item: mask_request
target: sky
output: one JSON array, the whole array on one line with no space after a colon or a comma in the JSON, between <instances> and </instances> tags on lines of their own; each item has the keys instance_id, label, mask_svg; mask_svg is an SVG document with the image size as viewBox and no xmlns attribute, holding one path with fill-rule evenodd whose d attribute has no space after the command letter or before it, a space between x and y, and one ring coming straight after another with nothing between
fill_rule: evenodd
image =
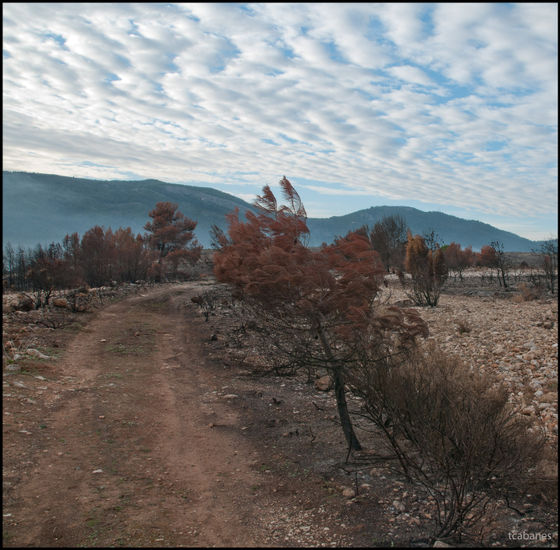
<instances>
[{"instance_id":1,"label":"sky","mask_svg":"<svg viewBox=\"0 0 560 550\"><path fill-rule=\"evenodd\" d=\"M3 169L28 171L98 179L154 179L216 188L250 201L268 184L280 196L279 180L285 175L298 191L310 217L328 217L380 205L405 205L482 221L531 239L546 239L557 236L558 97L557 4L461 3L344 3L182 4L160 3L3 3Z\"/></svg>"}]
</instances>

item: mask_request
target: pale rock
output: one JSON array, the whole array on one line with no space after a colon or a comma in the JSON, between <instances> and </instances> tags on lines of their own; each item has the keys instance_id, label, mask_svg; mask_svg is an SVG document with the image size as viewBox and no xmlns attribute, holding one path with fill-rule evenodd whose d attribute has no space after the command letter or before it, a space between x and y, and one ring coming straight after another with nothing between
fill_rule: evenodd
<instances>
[{"instance_id":1,"label":"pale rock","mask_svg":"<svg viewBox=\"0 0 560 550\"><path fill-rule=\"evenodd\" d=\"M50 357L33 348L28 348L26 351L27 354L33 357L35 357L39 359L43 359L45 360L50 359Z\"/></svg>"},{"instance_id":2,"label":"pale rock","mask_svg":"<svg viewBox=\"0 0 560 550\"><path fill-rule=\"evenodd\" d=\"M34 304L32 299L28 296L21 294L18 297L18 302L14 305L15 309L21 312L30 311L34 309Z\"/></svg>"},{"instance_id":3,"label":"pale rock","mask_svg":"<svg viewBox=\"0 0 560 550\"><path fill-rule=\"evenodd\" d=\"M393 507L399 512L401 513L405 511L406 510L406 506L401 502L397 500L394 500L392 503Z\"/></svg>"},{"instance_id":4,"label":"pale rock","mask_svg":"<svg viewBox=\"0 0 560 550\"><path fill-rule=\"evenodd\" d=\"M536 395L540 391L542 396L540 401L547 403L553 403L557 401L558 399L558 394L555 392L547 392L543 394L541 390L539 390L539 391L534 394Z\"/></svg>"},{"instance_id":5,"label":"pale rock","mask_svg":"<svg viewBox=\"0 0 560 550\"><path fill-rule=\"evenodd\" d=\"M332 385L332 380L330 376L326 375L315 380L314 385L315 383L315 388L319 391L328 391L331 389Z\"/></svg>"}]
</instances>

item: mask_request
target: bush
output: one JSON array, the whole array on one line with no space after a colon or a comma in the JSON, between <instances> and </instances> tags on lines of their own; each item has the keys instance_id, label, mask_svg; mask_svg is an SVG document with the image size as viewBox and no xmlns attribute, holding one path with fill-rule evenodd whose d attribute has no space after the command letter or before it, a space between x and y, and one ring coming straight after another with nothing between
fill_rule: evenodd
<instances>
[{"instance_id":1,"label":"bush","mask_svg":"<svg viewBox=\"0 0 560 550\"><path fill-rule=\"evenodd\" d=\"M429 495L436 505L435 528L431 534L434 539L448 539L456 535L473 535L493 497L506 497L513 491L521 488L542 454L544 438L528 418L517 413L509 403L506 389L491 377L469 369L456 358L445 355L432 344L422 351L413 352L405 362L383 361L363 365L349 377L354 391L364 399L364 415L382 432L384 445L399 465L397 469Z\"/></svg>"},{"instance_id":2,"label":"bush","mask_svg":"<svg viewBox=\"0 0 560 550\"><path fill-rule=\"evenodd\" d=\"M513 298L516 303L528 301L532 301L538 299L542 296L542 289L536 286L530 286L523 282L516 287L520 294L515 294Z\"/></svg>"},{"instance_id":3,"label":"bush","mask_svg":"<svg viewBox=\"0 0 560 550\"><path fill-rule=\"evenodd\" d=\"M443 287L447 279L448 272L444 257L443 250L436 245L434 249L429 248L426 243L424 238L418 235L413 237L409 230L406 251L406 270L412 275L412 292L408 295L418 306L427 306L436 307Z\"/></svg>"}]
</instances>

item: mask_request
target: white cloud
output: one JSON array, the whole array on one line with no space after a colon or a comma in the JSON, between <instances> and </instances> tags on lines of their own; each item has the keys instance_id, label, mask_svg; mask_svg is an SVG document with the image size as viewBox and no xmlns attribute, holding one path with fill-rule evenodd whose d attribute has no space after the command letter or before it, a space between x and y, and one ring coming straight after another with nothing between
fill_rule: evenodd
<instances>
[{"instance_id":1,"label":"white cloud","mask_svg":"<svg viewBox=\"0 0 560 550\"><path fill-rule=\"evenodd\" d=\"M275 180L283 174L325 183L314 190L323 193L344 181L344 194L376 194L396 199L430 201L522 216L556 209L557 145L557 6L553 4L252 4L58 4L55 12L46 4L5 4L4 9L4 168L66 173L99 175L131 173L175 181L256 183ZM84 161L102 165L88 168Z\"/></svg>"},{"instance_id":2,"label":"white cloud","mask_svg":"<svg viewBox=\"0 0 560 550\"><path fill-rule=\"evenodd\" d=\"M433 81L421 70L416 67L408 65L402 65L398 66L390 67L389 72L399 79L408 82L425 86L434 86Z\"/></svg>"}]
</instances>

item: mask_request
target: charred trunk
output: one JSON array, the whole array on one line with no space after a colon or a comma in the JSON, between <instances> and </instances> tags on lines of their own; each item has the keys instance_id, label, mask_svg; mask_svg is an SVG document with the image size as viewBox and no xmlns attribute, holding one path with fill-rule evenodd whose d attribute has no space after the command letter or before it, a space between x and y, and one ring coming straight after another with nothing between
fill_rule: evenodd
<instances>
[{"instance_id":1,"label":"charred trunk","mask_svg":"<svg viewBox=\"0 0 560 550\"><path fill-rule=\"evenodd\" d=\"M342 427L348 446L349 450L361 450L362 448L355 434L348 410L345 392L344 378L339 368L334 368L333 375L334 389L337 407L338 412Z\"/></svg>"}]
</instances>

